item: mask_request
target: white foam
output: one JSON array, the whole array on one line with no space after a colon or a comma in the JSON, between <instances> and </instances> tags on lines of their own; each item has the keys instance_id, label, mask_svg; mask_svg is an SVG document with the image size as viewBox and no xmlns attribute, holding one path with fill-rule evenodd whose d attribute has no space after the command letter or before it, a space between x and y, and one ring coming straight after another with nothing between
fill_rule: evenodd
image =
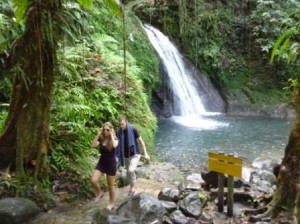
<instances>
[{"instance_id":1,"label":"white foam","mask_svg":"<svg viewBox=\"0 0 300 224\"><path fill-rule=\"evenodd\" d=\"M221 122L211 119L209 119L203 116L172 116L171 119L172 120L175 122L180 124L186 127L190 127L191 128L207 130L208 129L216 129L222 127L228 127L229 125L229 123Z\"/></svg>"}]
</instances>

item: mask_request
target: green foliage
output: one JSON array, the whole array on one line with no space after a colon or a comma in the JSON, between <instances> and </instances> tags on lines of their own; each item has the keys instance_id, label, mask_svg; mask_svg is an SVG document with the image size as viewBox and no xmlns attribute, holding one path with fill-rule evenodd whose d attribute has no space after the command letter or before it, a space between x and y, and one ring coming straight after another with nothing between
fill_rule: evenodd
<instances>
[{"instance_id":1,"label":"green foliage","mask_svg":"<svg viewBox=\"0 0 300 224\"><path fill-rule=\"evenodd\" d=\"M1 3L0 8L0 52L2 52L7 49L10 45L15 39L19 35L24 31L24 24L22 23L16 23L16 17L15 15L12 1L7 0L3 0ZM23 1L21 0L17 0L21 2Z\"/></svg>"},{"instance_id":2,"label":"green foliage","mask_svg":"<svg viewBox=\"0 0 300 224\"><path fill-rule=\"evenodd\" d=\"M127 64L126 90L124 84L123 47L121 27L122 23L121 18L114 14L99 1L94 1L95 7L89 9L89 20L84 21L87 30L76 37L75 41L68 41L61 44L58 56L59 71L55 83L51 122L51 150L50 165L55 174L66 170L89 176L94 168L99 153L95 150L91 150L89 146L92 139L103 122L108 121L118 125L118 117L125 113L136 125L143 124L140 129L143 134L143 138L147 139L146 143L151 152L154 147L154 134L156 126L156 120L152 114L148 105L148 98L143 87L142 79L152 82L158 70L158 62L153 50L149 54L146 47L138 52L148 55L137 60L138 55L132 55L128 48L126 60ZM135 33L142 36L140 42L135 46L143 46L143 41L147 41L147 46L151 48L144 33L140 34L141 28ZM151 61L152 65L146 76L144 73L147 61ZM77 10L76 18L81 18L85 12ZM64 31L71 38L72 32ZM87 183L87 188L92 187ZM144 125L145 121L148 125Z\"/></svg>"},{"instance_id":3,"label":"green foliage","mask_svg":"<svg viewBox=\"0 0 300 224\"><path fill-rule=\"evenodd\" d=\"M0 135L4 130L5 120L6 120L8 113L6 109L4 108L10 106L7 104L1 104L0 107L1 108L0 111Z\"/></svg>"},{"instance_id":4,"label":"green foliage","mask_svg":"<svg viewBox=\"0 0 300 224\"><path fill-rule=\"evenodd\" d=\"M227 36L234 31L232 31L232 24L233 22L230 16L232 13L231 9L226 9L216 8L208 10L206 5L205 7L205 3L197 8L200 12L196 18L191 17L187 24L191 24L193 19L196 19L197 23L195 23L194 27L188 26L186 29L186 34L193 45L188 49L195 49L190 51L188 56L191 58L196 57L200 61L196 61L196 64L208 64L213 68L211 69L223 70L224 63L229 63L229 61L233 56L229 50L230 49L225 48L226 44Z\"/></svg>"},{"instance_id":5,"label":"green foliage","mask_svg":"<svg viewBox=\"0 0 300 224\"><path fill-rule=\"evenodd\" d=\"M300 107L298 94L299 96L300 62L300 43L299 39L300 29L300 6L297 11L290 16L295 22L289 26L286 27L282 35L279 37L274 46L271 57L271 62L276 58L280 60L286 61L290 66L293 66L292 74L290 76L289 82L294 91L294 100L298 118L299 116L299 109Z\"/></svg>"},{"instance_id":6,"label":"green foliage","mask_svg":"<svg viewBox=\"0 0 300 224\"><path fill-rule=\"evenodd\" d=\"M272 53L271 60L273 61L276 55L278 59L283 59L287 61L290 65L290 63L294 63L299 64L300 60L299 58L300 50L300 42L298 38L300 34L300 9L299 12L299 20L293 27L289 28L279 37L274 46Z\"/></svg>"},{"instance_id":7,"label":"green foliage","mask_svg":"<svg viewBox=\"0 0 300 224\"><path fill-rule=\"evenodd\" d=\"M179 1L171 2L166 5L152 5L148 1L143 1L144 7L140 1L133 2L133 8L137 14L145 20L154 25L163 28L163 32L167 35L171 36L183 53L189 59L197 66L198 66L209 75L215 78L216 76L221 79L230 79L226 77L220 77L221 75L233 73L243 65L245 61L241 57L237 61L238 55L234 50L233 37L236 20L234 14L237 8L236 3L239 1L231 1L227 4L224 4L220 1L208 1L198 0L186 5L185 1ZM180 19L180 26L177 24ZM144 15L148 13L149 15Z\"/></svg>"},{"instance_id":8,"label":"green foliage","mask_svg":"<svg viewBox=\"0 0 300 224\"><path fill-rule=\"evenodd\" d=\"M126 14L127 30L134 35L134 43L127 40L127 71L125 76L124 71L122 19L116 12L118 7L113 1L89 0L91 1L64 2L64 9L57 19L60 24L50 21L46 24L49 29L45 29L45 34L53 41L63 39L58 44L59 48L56 55L55 82L53 92L51 118L49 155L51 171L51 182L65 180L68 184L66 188L59 189L69 191L68 200L73 200L76 195L90 196L92 188L90 182L90 176L100 154L95 150L90 148L90 143L102 122L109 121L117 125L119 116L126 114L132 122L136 124L143 135L149 151L154 149L154 134L156 127L156 120L151 112L148 104L149 98L145 92L150 92L157 82L158 60L144 32L137 19L131 14ZM0 36L1 52L8 47L18 34L21 34L24 16L27 9L26 5L29 1L15 0L16 15L9 17L0 13ZM41 183L38 187L30 179L28 183L16 183L15 188L12 182L3 184L10 184L9 188L14 190L19 196L30 197L47 201L51 199L49 190L52 186L50 182ZM1 105L8 105L13 76L9 76L7 72L4 77L5 82L0 82L1 96L0 94ZM1 107L0 120L2 128L7 114L7 108ZM15 16L18 21L16 32L11 28L11 22ZM147 90L144 89L143 84L147 84ZM48 192L41 191L44 187ZM21 74L22 70L15 68ZM83 5L85 9L81 8L79 4ZM94 7L90 7L93 2Z\"/></svg>"},{"instance_id":9,"label":"green foliage","mask_svg":"<svg viewBox=\"0 0 300 224\"><path fill-rule=\"evenodd\" d=\"M271 51L277 38L281 33L283 27L290 26L295 23L294 18L288 16L296 9L300 9L300 5L299 2L292 0L267 0L269 1L263 0L258 0L257 3L256 9L252 12L251 17L253 24L254 24L253 33L256 41L259 45L262 51L267 52L267 53Z\"/></svg>"},{"instance_id":10,"label":"green foliage","mask_svg":"<svg viewBox=\"0 0 300 224\"><path fill-rule=\"evenodd\" d=\"M51 189L51 184L50 182L46 180L39 182L35 182L32 177L27 178L26 181L24 181L20 182L20 180L7 174L5 174L1 177L0 175L0 198L11 197L23 197L28 198L35 202L39 207L45 210L47 210L55 206L56 204L53 195L49 189Z\"/></svg>"},{"instance_id":11,"label":"green foliage","mask_svg":"<svg viewBox=\"0 0 300 224\"><path fill-rule=\"evenodd\" d=\"M121 15L122 11L120 7L115 0L104 0L103 3L104 1L104 5L106 5L113 13L117 15Z\"/></svg>"},{"instance_id":12,"label":"green foliage","mask_svg":"<svg viewBox=\"0 0 300 224\"><path fill-rule=\"evenodd\" d=\"M7 176L3 176L1 177L0 178L0 190L1 188L0 194L0 198L9 197L14 197L16 194L18 185L19 185L17 180Z\"/></svg>"},{"instance_id":13,"label":"green foliage","mask_svg":"<svg viewBox=\"0 0 300 224\"><path fill-rule=\"evenodd\" d=\"M252 0L242 1L238 0L226 1L220 1L198 0L186 3L183 0L179 1L168 1L162 4L144 0L142 1L133 1L133 9L141 19L159 28L174 41L186 57L194 63L200 70L205 72L223 91L228 93L239 92L244 92L243 89L251 89L252 92L261 91L261 86L268 88L276 89L278 93L274 95L272 102L281 101L283 98L276 98L287 83L288 75L293 68L288 67L282 63L269 64L270 51L282 26L293 23L293 21L284 17L295 9L299 8L299 1L291 0L280 1L278 0L264 0L256 1Z\"/></svg>"},{"instance_id":14,"label":"green foliage","mask_svg":"<svg viewBox=\"0 0 300 224\"><path fill-rule=\"evenodd\" d=\"M127 33L128 40L127 41L127 46L128 50L136 59L136 66L141 69L136 75L143 81L143 85L148 96L151 97L152 89L156 89L158 82L158 77L159 72L158 70L159 66L159 62L153 47L149 41L147 36L144 30L141 25L140 20L135 16L133 12L129 10L130 6L126 12L127 17L126 18L126 23L128 32ZM149 98L150 103L151 98Z\"/></svg>"},{"instance_id":15,"label":"green foliage","mask_svg":"<svg viewBox=\"0 0 300 224\"><path fill-rule=\"evenodd\" d=\"M15 11L15 15L17 23L22 22L24 18L27 10L30 3L30 1L26 0L13 0L13 4ZM93 0L77 0L79 4L83 6L83 7L87 9L90 8L93 3ZM113 5L111 0L106 0L107 4Z\"/></svg>"},{"instance_id":16,"label":"green foliage","mask_svg":"<svg viewBox=\"0 0 300 224\"><path fill-rule=\"evenodd\" d=\"M132 5L126 6L125 17L125 33L123 33L123 24L122 17L112 13L111 9L102 6L100 2L95 2L95 8L91 9L90 13L94 20L90 22L91 32L94 33L93 40L98 39L98 47L109 54L109 50L115 55L120 56L119 61L123 63L123 50L124 46L123 39L124 37L127 51L126 63L130 66L134 64L141 70L137 74L138 78L142 80L149 97L152 89L156 87L158 80L158 73L159 63L154 50L148 39L146 34L141 25L140 21L131 10ZM120 71L124 71L123 67ZM104 44L101 47L101 42Z\"/></svg>"},{"instance_id":17,"label":"green foliage","mask_svg":"<svg viewBox=\"0 0 300 224\"><path fill-rule=\"evenodd\" d=\"M90 6L93 4L93 0L78 0L78 3L82 5L83 7L87 9L91 7Z\"/></svg>"},{"instance_id":18,"label":"green foliage","mask_svg":"<svg viewBox=\"0 0 300 224\"><path fill-rule=\"evenodd\" d=\"M23 20L29 4L29 1L27 0L14 0L13 2L15 10L15 14L16 20L18 23L22 21Z\"/></svg>"},{"instance_id":19,"label":"green foliage","mask_svg":"<svg viewBox=\"0 0 300 224\"><path fill-rule=\"evenodd\" d=\"M9 73L13 76L11 77L7 77L9 76L2 77L2 79L0 78L1 81L0 86L0 102L4 103L8 103L9 101L10 95L12 88L13 84L12 77L14 77L14 75L10 73L13 73L11 72Z\"/></svg>"},{"instance_id":20,"label":"green foliage","mask_svg":"<svg viewBox=\"0 0 300 224\"><path fill-rule=\"evenodd\" d=\"M6 54L7 49L18 35L22 32L24 28L21 24L17 24L13 21L14 19L13 6L11 1L3 0L0 6L0 52L4 54ZM5 73L1 70L2 66L0 66L0 103L4 103L5 104L9 102L9 100L12 88L14 75L15 75L15 71L13 69L10 71L5 71ZM0 112L2 108L0 106ZM2 62L1 60L0 65Z\"/></svg>"},{"instance_id":21,"label":"green foliage","mask_svg":"<svg viewBox=\"0 0 300 224\"><path fill-rule=\"evenodd\" d=\"M6 45L7 40L5 36L4 35L5 31L9 25L9 20L7 16L3 14L0 14L0 32L1 30L0 35L0 51L2 48L3 50Z\"/></svg>"}]
</instances>

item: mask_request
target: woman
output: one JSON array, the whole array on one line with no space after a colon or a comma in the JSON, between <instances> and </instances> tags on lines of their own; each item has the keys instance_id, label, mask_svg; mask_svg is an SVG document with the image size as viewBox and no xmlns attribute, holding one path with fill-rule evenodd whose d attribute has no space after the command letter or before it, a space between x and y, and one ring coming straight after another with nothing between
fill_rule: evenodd
<instances>
[{"instance_id":1,"label":"woman","mask_svg":"<svg viewBox=\"0 0 300 224\"><path fill-rule=\"evenodd\" d=\"M99 182L100 177L104 174L106 174L107 183L109 191L109 204L107 207L108 210L113 210L115 203L115 186L114 186L117 167L115 152L115 150L118 144L118 140L115 133L112 125L109 121L103 124L102 128L99 129L98 133L94 139L91 144L92 147L99 147L101 155L91 178L92 184L96 191L96 196L93 201L97 204L103 196L105 192L101 188Z\"/></svg>"}]
</instances>

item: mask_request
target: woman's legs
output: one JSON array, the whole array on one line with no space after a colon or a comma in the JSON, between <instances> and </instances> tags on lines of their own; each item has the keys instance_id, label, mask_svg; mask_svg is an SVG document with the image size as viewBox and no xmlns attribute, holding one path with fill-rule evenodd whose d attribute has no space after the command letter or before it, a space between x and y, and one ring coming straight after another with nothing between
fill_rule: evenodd
<instances>
[{"instance_id":1,"label":"woman's legs","mask_svg":"<svg viewBox=\"0 0 300 224\"><path fill-rule=\"evenodd\" d=\"M104 193L101 188L99 182L100 178L102 175L102 173L98 170L94 170L94 171L91 178L91 182L93 186L96 191L96 196L94 200L95 203L99 202L102 197L104 194Z\"/></svg>"},{"instance_id":2,"label":"woman's legs","mask_svg":"<svg viewBox=\"0 0 300 224\"><path fill-rule=\"evenodd\" d=\"M112 210L114 207L116 198L115 187L115 176L106 175L107 182L109 193L109 202L110 200L108 207L107 205L107 209Z\"/></svg>"}]
</instances>

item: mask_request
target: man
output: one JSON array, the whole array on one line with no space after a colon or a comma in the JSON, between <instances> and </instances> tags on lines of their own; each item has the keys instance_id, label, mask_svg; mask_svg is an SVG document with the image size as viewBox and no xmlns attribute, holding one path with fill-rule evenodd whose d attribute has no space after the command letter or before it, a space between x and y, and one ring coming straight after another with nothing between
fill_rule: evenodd
<instances>
[{"instance_id":1,"label":"man","mask_svg":"<svg viewBox=\"0 0 300 224\"><path fill-rule=\"evenodd\" d=\"M148 162L151 160L147 152L145 144L142 138L137 130L129 123L128 124L127 118L124 116L119 119L120 125L117 131L117 135L119 142L116 152L118 159L120 165L125 167L127 171L127 176L130 187L129 189L128 196L134 197L136 190L135 186L136 180L136 174L135 172L137 168L141 155L139 151L138 142L142 148L145 160Z\"/></svg>"}]
</instances>

